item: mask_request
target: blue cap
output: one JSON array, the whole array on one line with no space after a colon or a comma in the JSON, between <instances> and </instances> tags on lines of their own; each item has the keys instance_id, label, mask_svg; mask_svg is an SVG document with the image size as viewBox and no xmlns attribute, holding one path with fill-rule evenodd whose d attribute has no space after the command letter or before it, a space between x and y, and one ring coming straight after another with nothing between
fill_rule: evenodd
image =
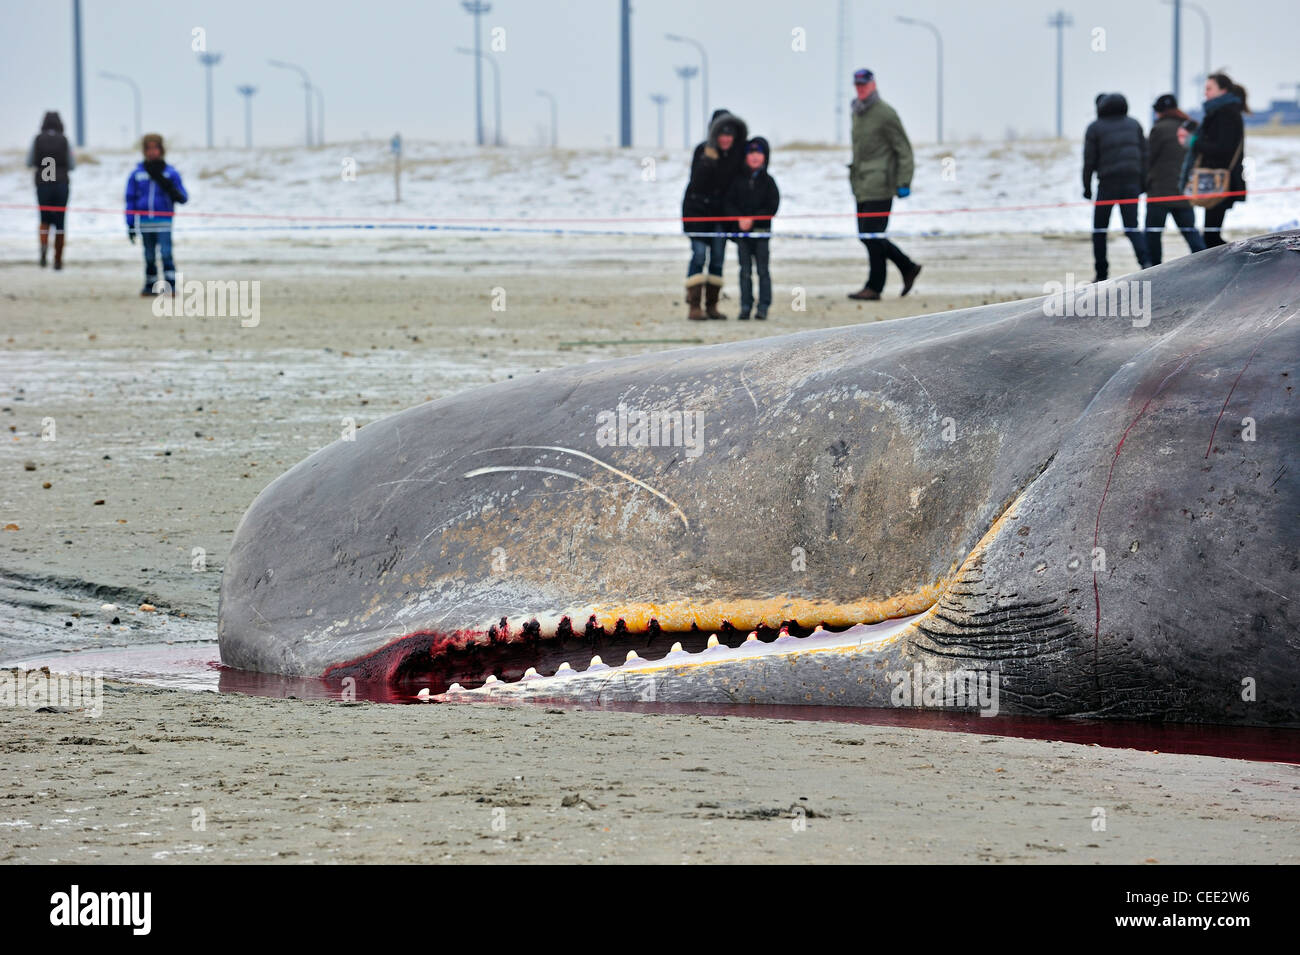
<instances>
[{"instance_id":1,"label":"blue cap","mask_svg":"<svg viewBox=\"0 0 1300 955\"><path fill-rule=\"evenodd\" d=\"M854 84L864 84L869 82L875 77L871 70L863 68L854 72Z\"/></svg>"}]
</instances>

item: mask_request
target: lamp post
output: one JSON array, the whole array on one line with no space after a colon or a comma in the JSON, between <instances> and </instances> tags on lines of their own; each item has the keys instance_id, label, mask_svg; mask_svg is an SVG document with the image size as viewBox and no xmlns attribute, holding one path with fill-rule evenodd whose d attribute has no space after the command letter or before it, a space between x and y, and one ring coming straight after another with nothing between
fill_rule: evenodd
<instances>
[{"instance_id":1,"label":"lamp post","mask_svg":"<svg viewBox=\"0 0 1300 955\"><path fill-rule=\"evenodd\" d=\"M474 56L481 61L486 60L493 67L494 83L494 118L495 124L494 145L500 146L502 142L501 131L501 87L499 66L495 60L486 53L458 46L456 50L459 54Z\"/></svg>"},{"instance_id":2,"label":"lamp post","mask_svg":"<svg viewBox=\"0 0 1300 955\"><path fill-rule=\"evenodd\" d=\"M249 85L241 85L236 87L237 91L244 97L245 105L245 130L246 148L252 148L252 134L251 107L252 97L257 91L256 87Z\"/></svg>"},{"instance_id":3,"label":"lamp post","mask_svg":"<svg viewBox=\"0 0 1300 955\"><path fill-rule=\"evenodd\" d=\"M684 149L690 149L689 119L690 105L690 80L699 73L699 68L694 66L682 66L675 69L676 74L683 79L684 89L683 97Z\"/></svg>"},{"instance_id":4,"label":"lamp post","mask_svg":"<svg viewBox=\"0 0 1300 955\"><path fill-rule=\"evenodd\" d=\"M943 139L943 46L941 34L936 26L929 22L906 16L898 16L897 20L901 23L923 27L933 32L937 46L937 142L942 145Z\"/></svg>"},{"instance_id":5,"label":"lamp post","mask_svg":"<svg viewBox=\"0 0 1300 955\"><path fill-rule=\"evenodd\" d=\"M701 58L702 86L702 98L704 122L704 127L707 133L709 124L710 108L708 77L709 73L707 53L704 47L699 41L676 34L666 34L665 38L669 41L686 43L695 46L699 53Z\"/></svg>"},{"instance_id":6,"label":"lamp post","mask_svg":"<svg viewBox=\"0 0 1300 955\"><path fill-rule=\"evenodd\" d=\"M474 17L474 47L472 53L476 57L475 78L476 141L479 146L484 145L484 132L482 112L482 91L481 62L482 58L480 21L482 16L491 11L491 4L481 0L462 0L462 7Z\"/></svg>"},{"instance_id":7,"label":"lamp post","mask_svg":"<svg viewBox=\"0 0 1300 955\"><path fill-rule=\"evenodd\" d=\"M323 92L319 86L314 85L313 89L316 97L317 109L316 144L322 146L325 144L324 129L324 103Z\"/></svg>"},{"instance_id":8,"label":"lamp post","mask_svg":"<svg viewBox=\"0 0 1300 955\"><path fill-rule=\"evenodd\" d=\"M142 129L141 122L141 93L139 87L134 80L127 76L106 71L100 71L100 77L107 79L122 82L129 85L133 93L134 111L134 122L135 138L138 142L141 136Z\"/></svg>"},{"instance_id":9,"label":"lamp post","mask_svg":"<svg viewBox=\"0 0 1300 955\"><path fill-rule=\"evenodd\" d=\"M299 66L281 60L269 60L269 66L296 71L300 76L304 85L306 110L305 141L309 148L312 144L312 85L309 77L305 70Z\"/></svg>"},{"instance_id":10,"label":"lamp post","mask_svg":"<svg viewBox=\"0 0 1300 955\"><path fill-rule=\"evenodd\" d=\"M1056 138L1062 138L1063 134L1063 34L1064 28L1073 25L1073 20L1071 16L1063 11L1059 11L1048 19L1047 26L1057 29L1057 72L1056 95Z\"/></svg>"},{"instance_id":11,"label":"lamp post","mask_svg":"<svg viewBox=\"0 0 1300 955\"><path fill-rule=\"evenodd\" d=\"M664 108L669 98L666 94L657 93L650 96L651 100L657 105L658 119L658 148L662 149L664 145Z\"/></svg>"},{"instance_id":12,"label":"lamp post","mask_svg":"<svg viewBox=\"0 0 1300 955\"><path fill-rule=\"evenodd\" d=\"M552 93L542 90L538 90L536 94L550 101L551 126L550 145L552 149L557 148L557 142L558 110L556 98Z\"/></svg>"},{"instance_id":13,"label":"lamp post","mask_svg":"<svg viewBox=\"0 0 1300 955\"><path fill-rule=\"evenodd\" d=\"M212 83L212 68L221 61L222 54L209 52L198 53L199 62L205 67L206 77L206 144L209 149L213 147L213 106Z\"/></svg>"}]
</instances>

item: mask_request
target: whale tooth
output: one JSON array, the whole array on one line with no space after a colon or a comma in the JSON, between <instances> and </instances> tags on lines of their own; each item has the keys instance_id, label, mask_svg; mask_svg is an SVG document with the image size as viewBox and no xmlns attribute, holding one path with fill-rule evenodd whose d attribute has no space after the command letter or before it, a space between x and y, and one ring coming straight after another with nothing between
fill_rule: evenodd
<instances>
[{"instance_id":1,"label":"whale tooth","mask_svg":"<svg viewBox=\"0 0 1300 955\"><path fill-rule=\"evenodd\" d=\"M463 691L463 687L460 683L456 682L451 684L448 688L447 692L450 693L459 691Z\"/></svg>"},{"instance_id":2,"label":"whale tooth","mask_svg":"<svg viewBox=\"0 0 1300 955\"><path fill-rule=\"evenodd\" d=\"M488 684L493 684L499 682L497 677L493 674L489 674L484 682L486 686Z\"/></svg>"},{"instance_id":3,"label":"whale tooth","mask_svg":"<svg viewBox=\"0 0 1300 955\"><path fill-rule=\"evenodd\" d=\"M824 627L820 624L814 627L813 634L824 632Z\"/></svg>"},{"instance_id":4,"label":"whale tooth","mask_svg":"<svg viewBox=\"0 0 1300 955\"><path fill-rule=\"evenodd\" d=\"M707 648L711 649L715 647L719 646L719 640L716 634L712 634L708 639Z\"/></svg>"},{"instance_id":5,"label":"whale tooth","mask_svg":"<svg viewBox=\"0 0 1300 955\"><path fill-rule=\"evenodd\" d=\"M571 665L567 661L561 663L557 669L557 673L572 670Z\"/></svg>"},{"instance_id":6,"label":"whale tooth","mask_svg":"<svg viewBox=\"0 0 1300 955\"><path fill-rule=\"evenodd\" d=\"M542 678L536 669L537 668L529 666L526 670L520 680L520 682L527 680Z\"/></svg>"},{"instance_id":7,"label":"whale tooth","mask_svg":"<svg viewBox=\"0 0 1300 955\"><path fill-rule=\"evenodd\" d=\"M638 655L635 650L629 650L626 656L625 661L630 662L634 660L639 659Z\"/></svg>"},{"instance_id":8,"label":"whale tooth","mask_svg":"<svg viewBox=\"0 0 1300 955\"><path fill-rule=\"evenodd\" d=\"M751 631L746 638L746 642L758 642L758 636L756 631Z\"/></svg>"},{"instance_id":9,"label":"whale tooth","mask_svg":"<svg viewBox=\"0 0 1300 955\"><path fill-rule=\"evenodd\" d=\"M676 653L683 652L683 645L679 642L675 642L670 649L669 653Z\"/></svg>"},{"instance_id":10,"label":"whale tooth","mask_svg":"<svg viewBox=\"0 0 1300 955\"><path fill-rule=\"evenodd\" d=\"M423 701L428 701L431 694L429 688L426 687L421 689L417 694L417 698Z\"/></svg>"},{"instance_id":11,"label":"whale tooth","mask_svg":"<svg viewBox=\"0 0 1300 955\"><path fill-rule=\"evenodd\" d=\"M779 637L786 637L790 636L788 627L782 626L779 632Z\"/></svg>"},{"instance_id":12,"label":"whale tooth","mask_svg":"<svg viewBox=\"0 0 1300 955\"><path fill-rule=\"evenodd\" d=\"M593 666L602 665L603 661L599 655L594 655L591 659L589 666Z\"/></svg>"}]
</instances>

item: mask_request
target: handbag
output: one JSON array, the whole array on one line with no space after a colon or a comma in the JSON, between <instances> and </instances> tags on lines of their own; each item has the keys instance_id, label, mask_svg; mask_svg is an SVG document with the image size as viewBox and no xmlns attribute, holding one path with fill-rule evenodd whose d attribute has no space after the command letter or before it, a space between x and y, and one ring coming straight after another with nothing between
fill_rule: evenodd
<instances>
[{"instance_id":1,"label":"handbag","mask_svg":"<svg viewBox=\"0 0 1300 955\"><path fill-rule=\"evenodd\" d=\"M1192 205L1210 208L1218 205L1227 199L1223 194L1229 190L1232 171L1236 166L1242 150L1240 142L1227 169L1211 168L1195 166L1191 170L1185 189L1185 195Z\"/></svg>"}]
</instances>

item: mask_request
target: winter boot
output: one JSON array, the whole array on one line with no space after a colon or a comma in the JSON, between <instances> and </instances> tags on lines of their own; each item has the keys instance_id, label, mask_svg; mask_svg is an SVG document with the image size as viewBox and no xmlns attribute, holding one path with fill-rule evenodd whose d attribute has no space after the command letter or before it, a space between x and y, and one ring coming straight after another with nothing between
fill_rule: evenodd
<instances>
[{"instance_id":1,"label":"winter boot","mask_svg":"<svg viewBox=\"0 0 1300 955\"><path fill-rule=\"evenodd\" d=\"M708 318L715 320L725 320L728 316L718 311L717 306L721 292L722 282L721 277L710 276L705 289L705 311Z\"/></svg>"},{"instance_id":2,"label":"winter boot","mask_svg":"<svg viewBox=\"0 0 1300 955\"><path fill-rule=\"evenodd\" d=\"M54 253L53 268L60 271L63 267L62 262L65 238L65 233L60 230L56 230L54 237Z\"/></svg>"},{"instance_id":3,"label":"winter boot","mask_svg":"<svg viewBox=\"0 0 1300 955\"><path fill-rule=\"evenodd\" d=\"M703 291L703 281L693 284L688 284L686 288L686 299L688 306L688 320L706 320L706 315L701 306Z\"/></svg>"},{"instance_id":4,"label":"winter boot","mask_svg":"<svg viewBox=\"0 0 1300 955\"><path fill-rule=\"evenodd\" d=\"M47 267L47 255L49 236L49 228L48 224L42 223L39 228L39 236L40 254L39 263L42 268Z\"/></svg>"},{"instance_id":5,"label":"winter boot","mask_svg":"<svg viewBox=\"0 0 1300 955\"><path fill-rule=\"evenodd\" d=\"M912 288L916 279L919 275L922 269L921 265L914 263L909 268L903 271L903 286L900 297L906 296Z\"/></svg>"}]
</instances>

